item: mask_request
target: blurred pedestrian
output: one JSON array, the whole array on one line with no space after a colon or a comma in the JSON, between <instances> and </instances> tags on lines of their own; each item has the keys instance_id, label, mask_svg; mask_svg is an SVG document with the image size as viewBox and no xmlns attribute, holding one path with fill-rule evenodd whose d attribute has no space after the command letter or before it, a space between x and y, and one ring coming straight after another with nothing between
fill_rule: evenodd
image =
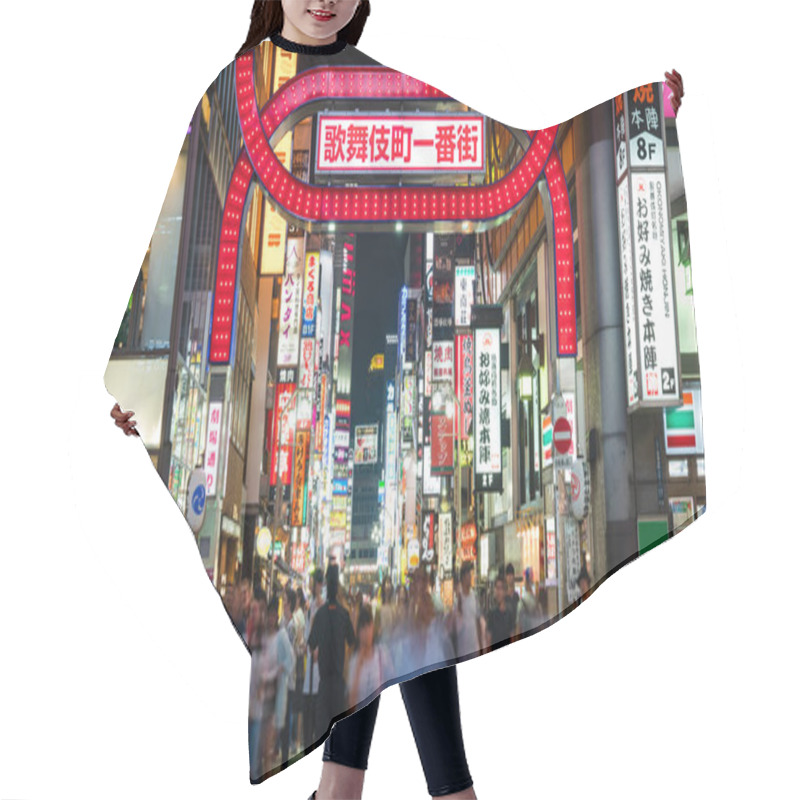
<instances>
[{"instance_id":1,"label":"blurred pedestrian","mask_svg":"<svg viewBox=\"0 0 800 800\"><path fill-rule=\"evenodd\" d=\"M350 658L348 673L349 679L349 708L355 706L384 685L385 681L393 676L393 668L388 650L383 644L374 642L374 619L370 606L364 605L360 610L357 625L357 648Z\"/></svg>"},{"instance_id":2,"label":"blurred pedestrian","mask_svg":"<svg viewBox=\"0 0 800 800\"><path fill-rule=\"evenodd\" d=\"M591 579L585 563L584 564L579 573L577 582L580 594L579 602L581 602L587 598L592 592L592 588Z\"/></svg>"},{"instance_id":3,"label":"blurred pedestrian","mask_svg":"<svg viewBox=\"0 0 800 800\"><path fill-rule=\"evenodd\" d=\"M297 593L288 584L284 594L284 609L280 627L285 631L292 651L293 667L287 678L287 693L285 719L285 723L282 729L280 743L282 761L288 760L289 748L294 736L294 720L300 703L297 699L297 666L298 656L297 643L298 635L302 641L304 620L301 613L299 619L296 615L297 610Z\"/></svg>"},{"instance_id":4,"label":"blurred pedestrian","mask_svg":"<svg viewBox=\"0 0 800 800\"><path fill-rule=\"evenodd\" d=\"M531 567L526 567L524 573L524 588L517 607L517 621L516 628L519 635L534 628L539 621L539 613L537 593L533 581L533 571Z\"/></svg>"},{"instance_id":5,"label":"blurred pedestrian","mask_svg":"<svg viewBox=\"0 0 800 800\"><path fill-rule=\"evenodd\" d=\"M251 604L250 621L252 626L249 641L251 653L250 691L248 712L249 722L249 747L251 767L251 774L259 774L263 772L262 765L263 761L262 740L265 723L265 714L271 714L274 700L274 685L268 685L267 658L262 646L266 621L266 604L262 599Z\"/></svg>"},{"instance_id":6,"label":"blurred pedestrian","mask_svg":"<svg viewBox=\"0 0 800 800\"><path fill-rule=\"evenodd\" d=\"M515 569L512 563L508 562L505 569L505 574L507 586L506 597L506 602L512 615L514 622L514 630L511 637L512 642L516 637L516 623L519 601L520 598L516 588L516 584Z\"/></svg>"},{"instance_id":7,"label":"blurred pedestrian","mask_svg":"<svg viewBox=\"0 0 800 800\"><path fill-rule=\"evenodd\" d=\"M326 573L326 602L317 611L313 621L308 643L309 650L316 651L320 678L316 712L315 740L324 734L332 718L339 714L345 709L346 697L346 688L344 676L345 645L355 646L355 634L349 615L338 600L339 580L339 569L337 564L330 563Z\"/></svg>"},{"instance_id":8,"label":"blurred pedestrian","mask_svg":"<svg viewBox=\"0 0 800 800\"><path fill-rule=\"evenodd\" d=\"M316 739L314 735L315 727L316 705L319 688L319 671L316 652L313 652L307 647L313 621L317 611L322 604L322 588L324 580L322 569L317 567L311 577L311 595L308 605L304 629L304 641L305 667L303 685L302 744L304 748L312 744Z\"/></svg>"},{"instance_id":9,"label":"blurred pedestrian","mask_svg":"<svg viewBox=\"0 0 800 800\"><path fill-rule=\"evenodd\" d=\"M433 601L434 609L438 618L444 615L444 605L439 592L436 592L436 570L431 569L429 574L430 590L431 597Z\"/></svg>"},{"instance_id":10,"label":"blurred pedestrian","mask_svg":"<svg viewBox=\"0 0 800 800\"><path fill-rule=\"evenodd\" d=\"M279 627L279 596L274 596L267 605L266 626L263 644L265 659L265 672L269 677L269 683L275 686L268 692L273 698L272 714L266 714L268 721L266 743L266 753L268 760L268 769L278 763L278 753L282 732L286 723L286 715L288 695L288 683L295 666L294 654L286 630Z\"/></svg>"},{"instance_id":11,"label":"blurred pedestrian","mask_svg":"<svg viewBox=\"0 0 800 800\"><path fill-rule=\"evenodd\" d=\"M473 562L467 561L461 565L460 577L454 609L451 613L451 628L455 637L455 651L458 657L468 656L477 654L482 650L484 645L483 628L476 595L472 588L473 571L474 567Z\"/></svg>"},{"instance_id":12,"label":"blurred pedestrian","mask_svg":"<svg viewBox=\"0 0 800 800\"><path fill-rule=\"evenodd\" d=\"M489 634L489 650L492 651L509 642L513 633L516 619L508 600L506 576L499 570L494 582L494 603L487 616L487 626Z\"/></svg>"},{"instance_id":13,"label":"blurred pedestrian","mask_svg":"<svg viewBox=\"0 0 800 800\"><path fill-rule=\"evenodd\" d=\"M409 592L406 584L400 584L395 595L395 627L405 630L407 625L409 610Z\"/></svg>"},{"instance_id":14,"label":"blurred pedestrian","mask_svg":"<svg viewBox=\"0 0 800 800\"><path fill-rule=\"evenodd\" d=\"M396 610L393 601L393 587L389 575L385 576L381 587L380 604L378 611L377 622L378 622L376 634L380 641L387 643L391 636L395 620L395 614Z\"/></svg>"}]
</instances>

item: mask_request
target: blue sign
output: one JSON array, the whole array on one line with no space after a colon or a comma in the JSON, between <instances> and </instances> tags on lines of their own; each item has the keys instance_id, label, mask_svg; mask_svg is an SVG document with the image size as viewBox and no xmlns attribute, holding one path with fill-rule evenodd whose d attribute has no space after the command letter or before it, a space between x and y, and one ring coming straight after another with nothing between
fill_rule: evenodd
<instances>
[{"instance_id":1,"label":"blue sign","mask_svg":"<svg viewBox=\"0 0 800 800\"><path fill-rule=\"evenodd\" d=\"M205 485L198 485L194 490L191 499L191 506L195 514L201 515L205 506L206 494Z\"/></svg>"}]
</instances>

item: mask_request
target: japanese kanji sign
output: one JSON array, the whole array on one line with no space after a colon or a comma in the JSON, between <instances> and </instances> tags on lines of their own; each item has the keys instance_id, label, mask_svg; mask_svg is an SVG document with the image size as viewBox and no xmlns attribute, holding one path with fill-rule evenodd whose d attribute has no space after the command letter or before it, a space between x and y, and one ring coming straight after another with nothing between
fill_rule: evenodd
<instances>
[{"instance_id":1,"label":"japanese kanji sign","mask_svg":"<svg viewBox=\"0 0 800 800\"><path fill-rule=\"evenodd\" d=\"M299 345L303 276L302 271L284 275L281 288L281 295L280 316L278 326L278 345L277 366L296 366L298 362L298 349Z\"/></svg>"},{"instance_id":2,"label":"japanese kanji sign","mask_svg":"<svg viewBox=\"0 0 800 800\"><path fill-rule=\"evenodd\" d=\"M616 158L618 225L628 404L628 412L647 406L671 406L680 404L680 358L677 333L677 317L673 277L671 220L664 152L665 135L660 84L646 84L618 96L611 101L613 105Z\"/></svg>"},{"instance_id":3,"label":"japanese kanji sign","mask_svg":"<svg viewBox=\"0 0 800 800\"><path fill-rule=\"evenodd\" d=\"M404 171L427 172L432 171L485 172L485 118L481 115L452 113L445 115L417 114L318 114L316 171L370 172L374 171L395 172Z\"/></svg>"},{"instance_id":4,"label":"japanese kanji sign","mask_svg":"<svg viewBox=\"0 0 800 800\"><path fill-rule=\"evenodd\" d=\"M500 326L502 322L502 308L490 306L475 306L473 320L475 325L474 342L474 389L475 393L474 452L475 492L502 492L502 459L501 436Z\"/></svg>"},{"instance_id":5,"label":"japanese kanji sign","mask_svg":"<svg viewBox=\"0 0 800 800\"><path fill-rule=\"evenodd\" d=\"M206 494L209 498L217 493L217 469L220 450L220 441L222 425L222 402L211 402L209 405L205 457L206 487Z\"/></svg>"}]
</instances>

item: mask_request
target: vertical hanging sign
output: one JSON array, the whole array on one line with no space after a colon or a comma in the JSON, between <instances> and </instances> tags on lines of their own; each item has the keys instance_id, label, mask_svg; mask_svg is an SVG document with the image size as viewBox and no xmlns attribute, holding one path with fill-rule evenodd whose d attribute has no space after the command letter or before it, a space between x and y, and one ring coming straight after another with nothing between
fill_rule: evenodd
<instances>
[{"instance_id":1,"label":"vertical hanging sign","mask_svg":"<svg viewBox=\"0 0 800 800\"><path fill-rule=\"evenodd\" d=\"M316 310L319 285L319 252L306 252L305 264L304 285L302 300L302 337L315 337Z\"/></svg>"},{"instance_id":2,"label":"vertical hanging sign","mask_svg":"<svg viewBox=\"0 0 800 800\"><path fill-rule=\"evenodd\" d=\"M206 476L206 497L214 496L217 491L217 472L219 456L219 448L221 440L222 416L222 402L210 402L209 406L204 469Z\"/></svg>"},{"instance_id":3,"label":"vertical hanging sign","mask_svg":"<svg viewBox=\"0 0 800 800\"><path fill-rule=\"evenodd\" d=\"M283 277L281 289L280 317L278 321L278 338L277 367L295 367L298 363L298 355L300 335L300 324L303 276L302 272L288 272Z\"/></svg>"},{"instance_id":4,"label":"vertical hanging sign","mask_svg":"<svg viewBox=\"0 0 800 800\"><path fill-rule=\"evenodd\" d=\"M501 359L500 334L503 319L501 306L474 306L472 310L472 323L474 330L474 369L475 417L473 426L474 434L474 471L476 492L502 492L501 402L500 363Z\"/></svg>"},{"instance_id":5,"label":"vertical hanging sign","mask_svg":"<svg viewBox=\"0 0 800 800\"><path fill-rule=\"evenodd\" d=\"M628 404L628 412L643 407L661 407L681 405L680 359L678 345L676 303L673 276L671 221L667 184L665 144L666 140L661 82L645 84L613 98L614 134L618 224Z\"/></svg>"},{"instance_id":6,"label":"vertical hanging sign","mask_svg":"<svg viewBox=\"0 0 800 800\"><path fill-rule=\"evenodd\" d=\"M292 491L291 514L291 522L293 526L304 526L306 521L306 510L308 467L310 448L310 432L305 430L298 430L296 437L296 444L294 449L293 468L294 477Z\"/></svg>"}]
</instances>

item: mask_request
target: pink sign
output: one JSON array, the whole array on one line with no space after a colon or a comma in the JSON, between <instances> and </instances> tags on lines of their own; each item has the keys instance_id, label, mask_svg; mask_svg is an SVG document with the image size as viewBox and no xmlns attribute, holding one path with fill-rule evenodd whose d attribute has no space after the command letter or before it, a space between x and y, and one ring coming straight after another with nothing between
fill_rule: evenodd
<instances>
[{"instance_id":1,"label":"pink sign","mask_svg":"<svg viewBox=\"0 0 800 800\"><path fill-rule=\"evenodd\" d=\"M438 115L416 113L403 115L319 114L316 161L316 171L479 171L484 172L484 117L480 115L458 114Z\"/></svg>"}]
</instances>

